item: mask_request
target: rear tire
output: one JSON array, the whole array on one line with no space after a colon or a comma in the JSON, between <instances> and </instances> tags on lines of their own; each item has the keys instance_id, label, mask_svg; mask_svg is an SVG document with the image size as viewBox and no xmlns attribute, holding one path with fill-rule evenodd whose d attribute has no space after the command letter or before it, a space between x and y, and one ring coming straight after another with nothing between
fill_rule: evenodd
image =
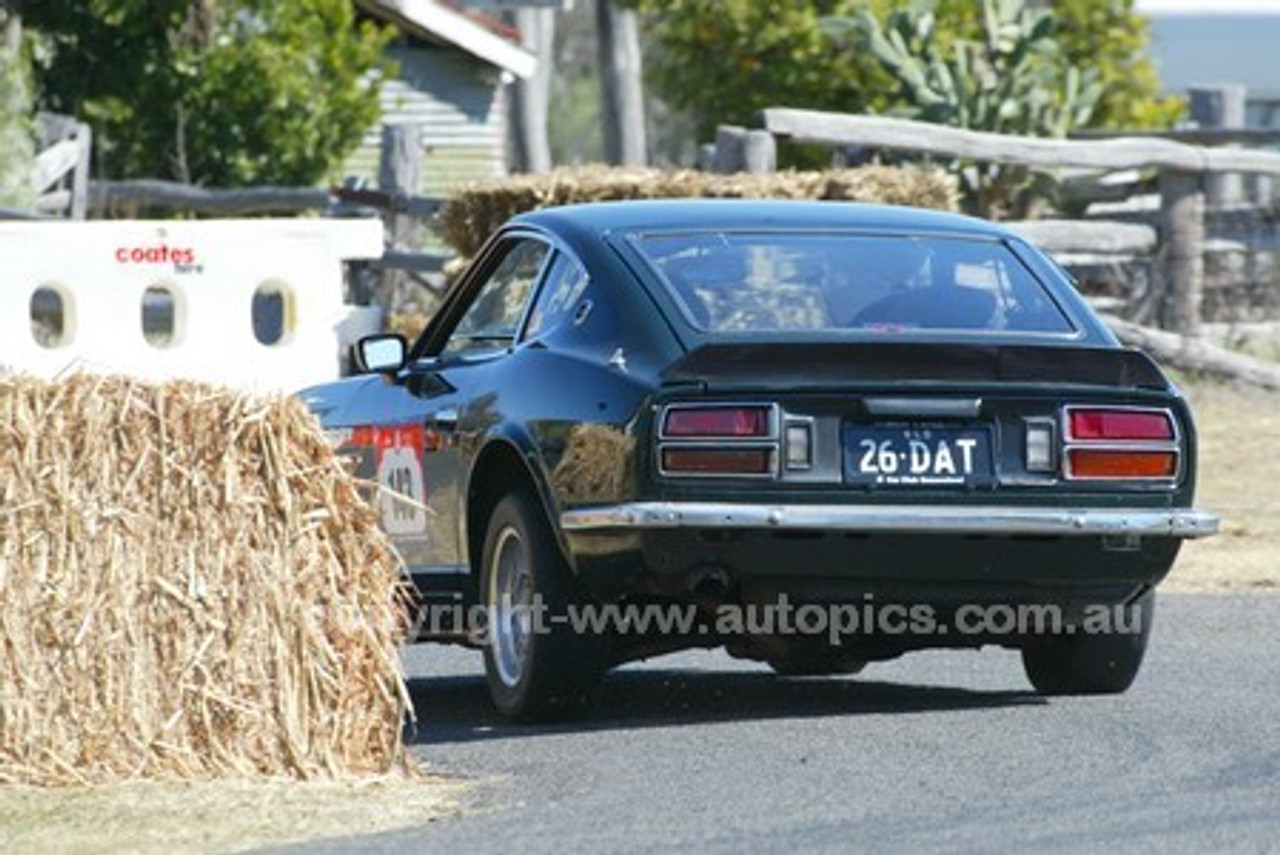
<instances>
[{"instance_id":1,"label":"rear tire","mask_svg":"<svg viewBox=\"0 0 1280 855\"><path fill-rule=\"evenodd\" d=\"M539 506L527 493L513 492L500 500L489 519L482 553L481 591L489 622L484 654L487 682L495 705L504 715L522 721L542 721L571 716L588 707L604 669L603 640L597 635L575 633L564 618L569 607L587 602L567 565Z\"/></svg>"},{"instance_id":2,"label":"rear tire","mask_svg":"<svg viewBox=\"0 0 1280 855\"><path fill-rule=\"evenodd\" d=\"M1121 693L1128 689L1138 674L1145 655L1154 616L1155 593L1152 589L1125 608L1137 610L1135 614L1126 616L1126 623L1136 631L1086 635L1057 635L1029 642L1022 650L1024 668L1030 681L1039 693L1045 695L1080 695Z\"/></svg>"}]
</instances>

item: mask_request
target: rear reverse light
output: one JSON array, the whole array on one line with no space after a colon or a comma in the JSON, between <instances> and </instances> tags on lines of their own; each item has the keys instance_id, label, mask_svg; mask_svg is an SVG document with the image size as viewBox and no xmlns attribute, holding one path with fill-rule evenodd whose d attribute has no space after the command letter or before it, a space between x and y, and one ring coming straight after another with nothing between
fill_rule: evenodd
<instances>
[{"instance_id":1,"label":"rear reverse light","mask_svg":"<svg viewBox=\"0 0 1280 855\"><path fill-rule=\"evenodd\" d=\"M772 450L767 448L706 448L673 447L662 450L662 467L664 472L672 474L678 473L712 475L766 475L772 472Z\"/></svg>"},{"instance_id":2,"label":"rear reverse light","mask_svg":"<svg viewBox=\"0 0 1280 855\"><path fill-rule=\"evenodd\" d=\"M670 438L764 438L771 435L771 408L766 406L740 406L720 407L689 407L673 408L667 411L662 430L663 435Z\"/></svg>"},{"instance_id":3,"label":"rear reverse light","mask_svg":"<svg viewBox=\"0 0 1280 855\"><path fill-rule=\"evenodd\" d=\"M813 427L810 421L799 421L786 424L783 437L784 460L787 470L801 470L813 468Z\"/></svg>"},{"instance_id":4,"label":"rear reverse light","mask_svg":"<svg viewBox=\"0 0 1280 855\"><path fill-rule=\"evenodd\" d=\"M1068 411L1069 439L1089 441L1098 440L1128 441L1149 440L1171 440L1175 437L1169 412L1156 410L1073 409Z\"/></svg>"},{"instance_id":5,"label":"rear reverse light","mask_svg":"<svg viewBox=\"0 0 1280 855\"><path fill-rule=\"evenodd\" d=\"M1171 479L1177 474L1178 454L1171 450L1114 450L1075 448L1069 451L1067 457L1067 477L1077 479Z\"/></svg>"},{"instance_id":6,"label":"rear reverse light","mask_svg":"<svg viewBox=\"0 0 1280 855\"><path fill-rule=\"evenodd\" d=\"M1028 421L1025 430L1025 464L1028 472L1051 473L1056 471L1056 432L1053 422L1046 420Z\"/></svg>"},{"instance_id":7,"label":"rear reverse light","mask_svg":"<svg viewBox=\"0 0 1280 855\"><path fill-rule=\"evenodd\" d=\"M1064 475L1069 480L1150 480L1169 481L1178 477L1181 451L1172 412L1161 409L1086 407L1068 407L1065 414L1066 446L1063 465Z\"/></svg>"}]
</instances>

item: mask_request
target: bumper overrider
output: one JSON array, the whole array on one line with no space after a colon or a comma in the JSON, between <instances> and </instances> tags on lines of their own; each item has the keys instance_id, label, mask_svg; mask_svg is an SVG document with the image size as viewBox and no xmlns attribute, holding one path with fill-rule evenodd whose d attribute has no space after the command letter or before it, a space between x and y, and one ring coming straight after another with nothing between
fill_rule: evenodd
<instances>
[{"instance_id":1,"label":"bumper overrider","mask_svg":"<svg viewBox=\"0 0 1280 855\"><path fill-rule=\"evenodd\" d=\"M1056 508L985 506L889 505L868 506L681 502L637 502L575 509L561 513L561 529L575 533L700 528L852 532L879 534L1108 537L1123 536L1193 539L1211 536L1219 530L1219 517L1200 509L1104 508Z\"/></svg>"}]
</instances>

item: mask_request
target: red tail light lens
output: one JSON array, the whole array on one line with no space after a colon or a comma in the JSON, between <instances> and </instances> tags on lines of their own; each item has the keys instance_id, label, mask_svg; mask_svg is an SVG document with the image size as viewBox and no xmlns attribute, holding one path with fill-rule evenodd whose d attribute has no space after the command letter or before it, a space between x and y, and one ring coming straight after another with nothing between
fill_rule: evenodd
<instances>
[{"instance_id":1,"label":"red tail light lens","mask_svg":"<svg viewBox=\"0 0 1280 855\"><path fill-rule=\"evenodd\" d=\"M687 408L673 408L666 413L663 432L666 437L675 438L761 438L770 436L770 417L771 411L769 407L691 407Z\"/></svg>"},{"instance_id":2,"label":"red tail light lens","mask_svg":"<svg viewBox=\"0 0 1280 855\"><path fill-rule=\"evenodd\" d=\"M1068 477L1079 479L1146 479L1173 478L1177 472L1178 458L1176 452L1160 450L1116 450L1076 448L1070 450L1067 455Z\"/></svg>"},{"instance_id":3,"label":"red tail light lens","mask_svg":"<svg viewBox=\"0 0 1280 855\"><path fill-rule=\"evenodd\" d=\"M1163 411L1090 409L1076 409L1069 412L1069 427L1070 439L1082 441L1150 441L1172 440L1175 434L1169 414Z\"/></svg>"},{"instance_id":4,"label":"red tail light lens","mask_svg":"<svg viewBox=\"0 0 1280 855\"><path fill-rule=\"evenodd\" d=\"M771 450L750 448L743 449L723 448L667 448L661 453L664 472L711 475L763 475L772 472Z\"/></svg>"}]
</instances>

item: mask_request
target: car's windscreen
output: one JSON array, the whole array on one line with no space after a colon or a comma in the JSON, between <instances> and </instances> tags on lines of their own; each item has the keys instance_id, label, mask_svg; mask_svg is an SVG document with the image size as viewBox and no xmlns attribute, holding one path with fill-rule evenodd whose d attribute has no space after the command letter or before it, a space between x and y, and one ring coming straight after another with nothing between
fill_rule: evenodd
<instances>
[{"instance_id":1,"label":"car's windscreen","mask_svg":"<svg viewBox=\"0 0 1280 855\"><path fill-rule=\"evenodd\" d=\"M675 295L690 320L702 330L729 333L847 330L890 333L913 330L999 333L1068 334L1075 329L1045 288L1008 247L999 241L938 236L795 232L700 231L696 232L638 234L629 239Z\"/></svg>"}]
</instances>

